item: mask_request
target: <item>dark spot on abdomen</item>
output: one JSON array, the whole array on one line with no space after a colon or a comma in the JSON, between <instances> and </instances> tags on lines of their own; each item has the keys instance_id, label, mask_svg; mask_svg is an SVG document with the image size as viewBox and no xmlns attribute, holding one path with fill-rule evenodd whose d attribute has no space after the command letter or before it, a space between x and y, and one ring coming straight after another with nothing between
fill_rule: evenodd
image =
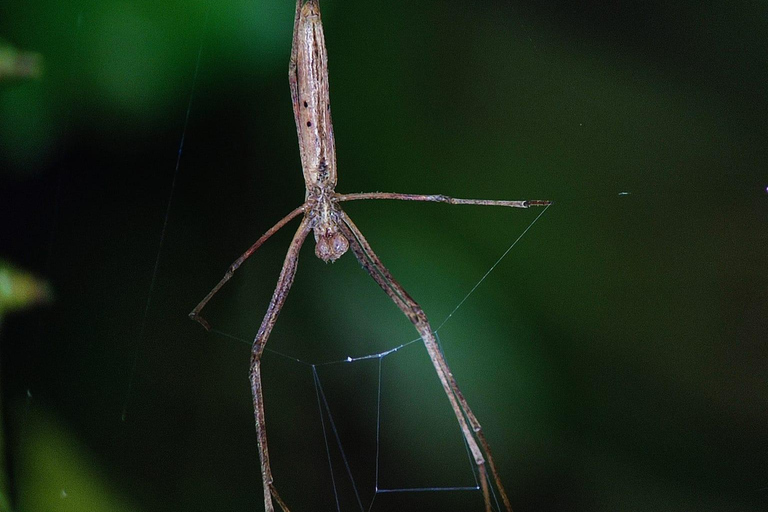
<instances>
[{"instance_id":1,"label":"dark spot on abdomen","mask_svg":"<svg viewBox=\"0 0 768 512\"><path fill-rule=\"evenodd\" d=\"M327 181L329 175L327 162L324 158L320 160L318 167L318 177L320 181Z\"/></svg>"}]
</instances>

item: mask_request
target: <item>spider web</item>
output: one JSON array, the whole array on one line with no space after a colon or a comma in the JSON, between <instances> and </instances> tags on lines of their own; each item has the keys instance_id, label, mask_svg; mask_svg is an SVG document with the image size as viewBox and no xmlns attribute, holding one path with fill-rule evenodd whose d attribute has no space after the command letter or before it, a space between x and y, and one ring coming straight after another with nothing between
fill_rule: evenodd
<instances>
[{"instance_id":1,"label":"spider web","mask_svg":"<svg viewBox=\"0 0 768 512\"><path fill-rule=\"evenodd\" d=\"M340 478L345 478L354 495L354 500L358 509L362 512L371 511L377 497L382 494L473 491L480 492L479 475L465 440L461 437L466 452L467 460L474 485L464 485L407 487L396 487L380 486L380 472L382 417L382 383L384 374L382 364L387 359L401 351L413 348L422 338L416 338L379 352L317 362L313 362L267 347L265 351L304 367L310 372L317 400L319 419L321 425L335 502L337 511L341 512L340 497ZM376 418L375 475L372 498L365 504L345 449L344 443L323 385L322 368L353 364L367 361L376 361ZM472 287L433 331L442 350L440 332L452 318L544 214L549 205L536 216ZM210 331L225 338L251 345L250 341L215 328ZM501 510L493 485L489 485L495 504L496 510ZM338 454L334 462L334 449ZM456 432L460 432L456 423Z\"/></svg>"}]
</instances>

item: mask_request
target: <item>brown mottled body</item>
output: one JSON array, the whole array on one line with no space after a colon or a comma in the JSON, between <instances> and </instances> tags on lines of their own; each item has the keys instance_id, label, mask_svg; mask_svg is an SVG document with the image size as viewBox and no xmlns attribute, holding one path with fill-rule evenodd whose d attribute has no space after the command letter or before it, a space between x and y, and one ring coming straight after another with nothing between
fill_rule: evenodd
<instances>
[{"instance_id":1,"label":"brown mottled body","mask_svg":"<svg viewBox=\"0 0 768 512\"><path fill-rule=\"evenodd\" d=\"M252 346L250 377L263 483L265 511L274 512L274 499L283 512L290 512L275 489L269 461L262 387L260 361L264 348L293 282L297 266L300 249L310 231L314 231L316 256L327 262L341 257L350 247L362 266L409 319L420 334L477 467L486 511L491 511L488 470L507 510L511 512L511 505L497 472L490 449L477 419L470 408L438 346L436 338L425 314L419 305L390 274L351 219L340 208L339 202L364 199L387 199L525 208L532 206L549 206L550 201L503 201L459 199L441 195L420 195L389 193L363 193L342 195L335 192L337 177L335 147L330 108L326 50L318 0L297 0L295 13L293 43L289 68L289 80L306 190L304 203L278 222L232 264L223 278L190 313L190 317L209 329L209 325L200 314L205 305L232 276L235 270L273 234L302 212L304 217L291 243L269 306Z\"/></svg>"},{"instance_id":2,"label":"brown mottled body","mask_svg":"<svg viewBox=\"0 0 768 512\"><path fill-rule=\"evenodd\" d=\"M327 63L327 52L318 1L310 0L302 5L298 0L295 22L292 54L289 69L289 78L306 190L305 197L307 203L312 203L310 214L314 221L314 234L316 242L316 255L325 261L334 261L346 252L348 245L347 240L338 231L339 218L334 189L337 182L335 144L331 117Z\"/></svg>"},{"instance_id":3,"label":"brown mottled body","mask_svg":"<svg viewBox=\"0 0 768 512\"><path fill-rule=\"evenodd\" d=\"M296 88L293 105L301 151L301 158L307 195L320 195L320 189L333 189L337 182L335 147L331 117L327 65L327 54L318 3L308 2L302 6L294 38L295 67L292 63L289 73L292 88Z\"/></svg>"}]
</instances>

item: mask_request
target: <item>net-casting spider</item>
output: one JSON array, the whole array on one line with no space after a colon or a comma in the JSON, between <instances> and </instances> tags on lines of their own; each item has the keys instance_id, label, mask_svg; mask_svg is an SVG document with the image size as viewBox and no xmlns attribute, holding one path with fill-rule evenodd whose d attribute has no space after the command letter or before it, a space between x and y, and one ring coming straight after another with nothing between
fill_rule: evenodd
<instances>
[{"instance_id":1,"label":"net-casting spider","mask_svg":"<svg viewBox=\"0 0 768 512\"><path fill-rule=\"evenodd\" d=\"M488 444L478 421L461 392L441 351L427 317L419 305L392 276L374 252L364 236L341 207L340 202L364 199L387 199L438 202L453 204L488 205L524 208L549 205L550 201L502 201L457 199L441 195L416 195L393 193L372 193L340 194L335 191L337 176L335 149L330 109L326 50L318 0L297 0L289 72L290 87L306 190L306 201L272 227L232 264L222 279L191 313L190 317L209 329L209 325L199 312L241 265L249 257L271 236L291 220L303 213L303 218L288 251L274 292L267 311L252 345L250 376L266 512L274 512L273 498L284 512L290 512L274 487L269 460L262 390L260 360L266 343L293 283L301 247L309 233L313 231L316 243L315 254L325 262L337 260L350 248L362 266L414 325L421 337L449 401L478 470L486 511L490 512L491 506L487 465L507 511L511 511L511 505L500 479Z\"/></svg>"}]
</instances>

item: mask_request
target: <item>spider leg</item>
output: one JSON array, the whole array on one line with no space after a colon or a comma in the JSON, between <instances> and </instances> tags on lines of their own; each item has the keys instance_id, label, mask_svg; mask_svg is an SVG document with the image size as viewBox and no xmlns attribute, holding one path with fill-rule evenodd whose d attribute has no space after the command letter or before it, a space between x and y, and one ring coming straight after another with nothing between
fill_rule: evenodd
<instances>
[{"instance_id":1,"label":"spider leg","mask_svg":"<svg viewBox=\"0 0 768 512\"><path fill-rule=\"evenodd\" d=\"M310 220L305 218L300 225L290 245L275 289L267 311L252 345L250 370L249 375L252 390L255 421L263 484L265 508L265 512L274 512L273 497L278 503L283 512L290 512L274 487L269 459L266 430L260 366L260 359L266 343L286 299L293 282L298 263L299 252L307 236L312 229Z\"/></svg>"},{"instance_id":2,"label":"spider leg","mask_svg":"<svg viewBox=\"0 0 768 512\"><path fill-rule=\"evenodd\" d=\"M224 276L220 281L203 299L193 310L189 315L190 319L194 320L201 324L206 330L210 330L210 325L199 313L211 299L220 289L233 275L243 262L251 256L262 244L287 223L304 211L305 205L298 207L277 223L265 233L244 253L231 265Z\"/></svg>"},{"instance_id":3,"label":"spider leg","mask_svg":"<svg viewBox=\"0 0 768 512\"><path fill-rule=\"evenodd\" d=\"M366 193L336 194L337 201L347 201L371 199L382 199L412 201L435 202L439 202L457 205L470 205L501 206L519 208L528 208L532 206L548 206L552 204L552 201L544 200L517 200L513 201L505 200L492 200L460 199L442 195L422 195L378 192Z\"/></svg>"},{"instance_id":4,"label":"spider leg","mask_svg":"<svg viewBox=\"0 0 768 512\"><path fill-rule=\"evenodd\" d=\"M495 482L507 511L511 512L511 505L496 469L491 452L480 425L460 390L456 381L438 345L433 331L425 314L420 306L392 276L369 245L364 236L348 216L342 211L342 223L338 226L348 239L350 246L359 262L415 326L425 344L427 351L450 403L480 473L480 481L485 502L486 512L490 512L491 508L486 467L486 458ZM478 440L485 453L485 459L478 445Z\"/></svg>"}]
</instances>

